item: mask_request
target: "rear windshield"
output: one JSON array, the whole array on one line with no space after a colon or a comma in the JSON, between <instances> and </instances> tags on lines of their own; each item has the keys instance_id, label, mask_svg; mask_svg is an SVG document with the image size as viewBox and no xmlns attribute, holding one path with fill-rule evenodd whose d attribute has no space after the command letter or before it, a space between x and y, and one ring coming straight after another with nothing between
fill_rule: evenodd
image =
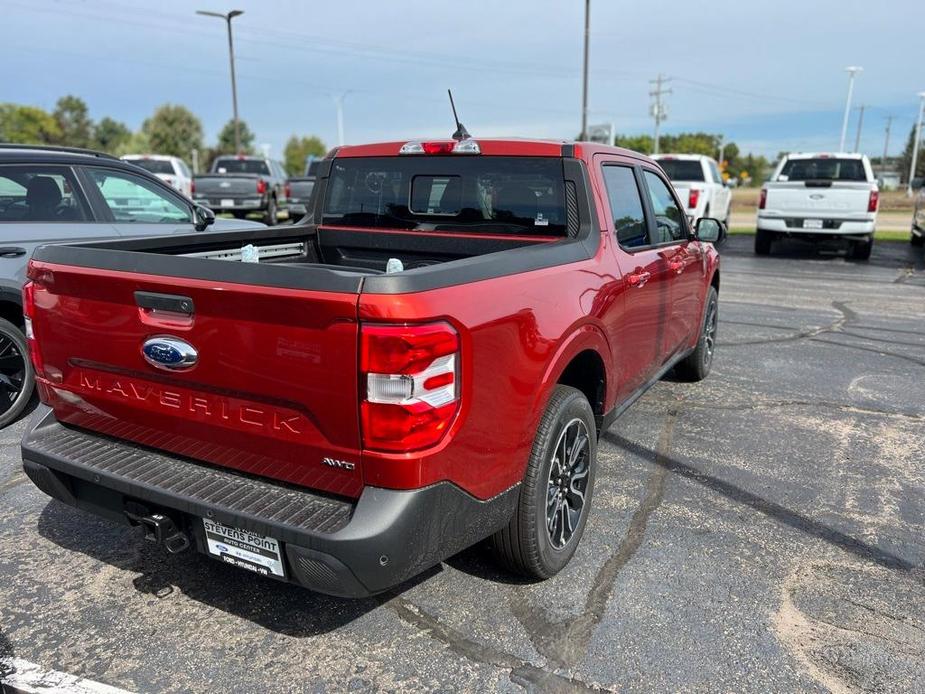
<instances>
[{"instance_id":1,"label":"rear windshield","mask_svg":"<svg viewBox=\"0 0 925 694\"><path fill-rule=\"evenodd\" d=\"M567 225L562 162L560 158L449 156L354 158L337 159L333 162L324 203L323 223L330 226L354 226L433 231L461 231L489 233L565 236Z\"/></svg>"},{"instance_id":2,"label":"rear windshield","mask_svg":"<svg viewBox=\"0 0 925 694\"><path fill-rule=\"evenodd\" d=\"M133 159L128 161L133 164L155 174L173 174L174 172L172 162L168 160L142 159Z\"/></svg>"},{"instance_id":3,"label":"rear windshield","mask_svg":"<svg viewBox=\"0 0 925 694\"><path fill-rule=\"evenodd\" d=\"M867 180L862 159L816 158L811 159L791 159L786 162L777 180L783 181L832 180L839 181L855 181L862 182Z\"/></svg>"},{"instance_id":4,"label":"rear windshield","mask_svg":"<svg viewBox=\"0 0 925 694\"><path fill-rule=\"evenodd\" d=\"M252 174L269 175L269 170L264 160L254 160L229 158L231 159L217 159L213 166L213 171L217 173L243 173Z\"/></svg>"},{"instance_id":5,"label":"rear windshield","mask_svg":"<svg viewBox=\"0 0 925 694\"><path fill-rule=\"evenodd\" d=\"M700 161L658 159L658 163L664 170L670 179L674 181L705 181L705 179L702 165Z\"/></svg>"}]
</instances>

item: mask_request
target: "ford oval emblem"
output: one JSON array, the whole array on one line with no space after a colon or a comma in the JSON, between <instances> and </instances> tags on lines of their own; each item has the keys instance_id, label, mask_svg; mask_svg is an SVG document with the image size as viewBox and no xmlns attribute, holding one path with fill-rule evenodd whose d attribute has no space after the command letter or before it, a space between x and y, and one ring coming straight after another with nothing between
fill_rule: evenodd
<instances>
[{"instance_id":1,"label":"ford oval emblem","mask_svg":"<svg viewBox=\"0 0 925 694\"><path fill-rule=\"evenodd\" d=\"M167 336L159 336L148 339L143 345L142 352L146 361L157 368L169 370L181 370L188 369L196 364L198 356L196 349L188 343L178 338Z\"/></svg>"}]
</instances>

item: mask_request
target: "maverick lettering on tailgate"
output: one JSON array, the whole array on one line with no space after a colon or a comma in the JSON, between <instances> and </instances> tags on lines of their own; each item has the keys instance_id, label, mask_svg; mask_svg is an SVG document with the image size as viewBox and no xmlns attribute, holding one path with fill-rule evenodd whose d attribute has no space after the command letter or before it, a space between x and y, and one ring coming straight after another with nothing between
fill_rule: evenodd
<instances>
[{"instance_id":1,"label":"maverick lettering on tailgate","mask_svg":"<svg viewBox=\"0 0 925 694\"><path fill-rule=\"evenodd\" d=\"M191 390L175 386L167 386L116 375L80 370L78 374L77 391L105 396L109 399L141 403L167 412L180 411L184 417L238 429L243 425L265 431L268 435L298 440L305 429L304 417L290 409L270 406L237 398Z\"/></svg>"}]
</instances>

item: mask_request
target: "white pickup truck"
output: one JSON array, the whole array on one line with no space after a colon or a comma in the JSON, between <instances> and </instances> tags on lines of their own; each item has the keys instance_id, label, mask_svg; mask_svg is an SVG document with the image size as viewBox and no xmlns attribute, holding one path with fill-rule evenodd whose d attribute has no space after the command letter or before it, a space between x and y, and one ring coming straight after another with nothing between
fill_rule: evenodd
<instances>
[{"instance_id":1,"label":"white pickup truck","mask_svg":"<svg viewBox=\"0 0 925 694\"><path fill-rule=\"evenodd\" d=\"M754 252L759 255L769 255L773 241L786 235L813 241L842 239L848 243L848 258L865 261L870 258L879 202L879 190L867 156L853 153L797 153L787 155L779 162L769 182L760 191Z\"/></svg>"},{"instance_id":2,"label":"white pickup truck","mask_svg":"<svg viewBox=\"0 0 925 694\"><path fill-rule=\"evenodd\" d=\"M708 156L691 154L659 154L652 157L658 162L670 179L681 201L686 207L686 214L692 225L701 217L712 217L728 223L731 200L731 192L723 179L716 161Z\"/></svg>"}]
</instances>

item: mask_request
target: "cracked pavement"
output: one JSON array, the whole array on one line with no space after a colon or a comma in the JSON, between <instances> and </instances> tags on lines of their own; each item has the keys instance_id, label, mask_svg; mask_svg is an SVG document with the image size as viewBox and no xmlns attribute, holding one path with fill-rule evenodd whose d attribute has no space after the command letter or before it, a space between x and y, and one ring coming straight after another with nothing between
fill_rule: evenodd
<instances>
[{"instance_id":1,"label":"cracked pavement","mask_svg":"<svg viewBox=\"0 0 925 694\"><path fill-rule=\"evenodd\" d=\"M768 258L755 258L748 237L732 237L723 248L719 342L712 374L700 385L662 380L602 436L592 515L576 558L561 574L544 583L527 583L498 570L482 547L471 548L392 593L363 601L338 600L254 576L195 554L170 556L143 543L137 534L51 501L24 479L17 451L22 421L0 433L0 653L135 691L399 691L419 689L500 691L904 691L925 689L925 292L923 252L898 243L876 243L870 264L792 244Z\"/></svg>"}]
</instances>

